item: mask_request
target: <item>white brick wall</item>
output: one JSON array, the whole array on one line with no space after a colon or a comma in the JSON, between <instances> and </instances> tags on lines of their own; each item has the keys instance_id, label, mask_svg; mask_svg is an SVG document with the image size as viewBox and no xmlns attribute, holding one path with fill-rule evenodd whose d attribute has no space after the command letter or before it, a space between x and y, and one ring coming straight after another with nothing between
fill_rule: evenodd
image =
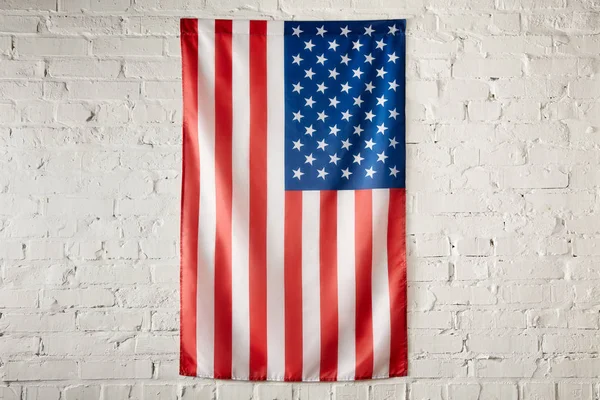
<instances>
[{"instance_id":1,"label":"white brick wall","mask_svg":"<svg viewBox=\"0 0 600 400\"><path fill-rule=\"evenodd\" d=\"M493 400L592 400L600 397L599 323L600 285L600 152L600 2L595 0L0 0L0 398L10 400L200 399L205 400ZM178 378L178 246L181 103L178 21L183 16L257 18L408 18L407 94L410 377L377 382L292 385L233 383Z\"/></svg>"}]
</instances>

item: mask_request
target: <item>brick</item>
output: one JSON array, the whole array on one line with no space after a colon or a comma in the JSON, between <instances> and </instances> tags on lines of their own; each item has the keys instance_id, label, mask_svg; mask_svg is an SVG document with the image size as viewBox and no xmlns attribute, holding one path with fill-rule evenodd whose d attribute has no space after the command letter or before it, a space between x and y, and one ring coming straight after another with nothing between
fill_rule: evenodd
<instances>
[{"instance_id":1,"label":"brick","mask_svg":"<svg viewBox=\"0 0 600 400\"><path fill-rule=\"evenodd\" d=\"M116 60L97 60L75 59L57 59L49 61L48 70L50 76L60 78L72 78L76 77L95 78L117 78L121 70L121 62Z\"/></svg>"},{"instance_id":2,"label":"brick","mask_svg":"<svg viewBox=\"0 0 600 400\"><path fill-rule=\"evenodd\" d=\"M89 42L83 38L70 38L48 37L19 37L16 41L16 49L20 56L82 56L88 53Z\"/></svg>"},{"instance_id":3,"label":"brick","mask_svg":"<svg viewBox=\"0 0 600 400\"><path fill-rule=\"evenodd\" d=\"M592 389L591 385L587 383L567 382L558 382L558 400L592 400Z\"/></svg>"},{"instance_id":4,"label":"brick","mask_svg":"<svg viewBox=\"0 0 600 400\"><path fill-rule=\"evenodd\" d=\"M11 333L22 332L40 332L63 331L71 331L75 329L75 318L74 314L68 313L50 313L46 312L42 314L25 314L3 313L0 323L0 327L7 332Z\"/></svg>"},{"instance_id":5,"label":"brick","mask_svg":"<svg viewBox=\"0 0 600 400\"><path fill-rule=\"evenodd\" d=\"M0 78L23 78L42 77L44 72L44 66L43 62L35 61L26 61L22 60L18 61L12 60L0 60Z\"/></svg>"},{"instance_id":6,"label":"brick","mask_svg":"<svg viewBox=\"0 0 600 400\"><path fill-rule=\"evenodd\" d=\"M478 334L470 334L467 339L466 345L468 350L478 353L510 354L525 353L536 354L538 350L538 340L537 336L529 335L500 335Z\"/></svg>"},{"instance_id":7,"label":"brick","mask_svg":"<svg viewBox=\"0 0 600 400\"><path fill-rule=\"evenodd\" d=\"M373 386L372 391L372 396L373 400L406 400L406 384L378 384Z\"/></svg>"},{"instance_id":8,"label":"brick","mask_svg":"<svg viewBox=\"0 0 600 400\"><path fill-rule=\"evenodd\" d=\"M418 399L439 400L443 400L446 396L445 397L446 390L445 385L441 384L420 382L414 382L410 384L410 399Z\"/></svg>"},{"instance_id":9,"label":"brick","mask_svg":"<svg viewBox=\"0 0 600 400\"><path fill-rule=\"evenodd\" d=\"M101 216L111 216L113 211L113 201L108 199L76 198L58 196L49 198L46 208L48 215L60 215L69 214L77 216L84 216L88 215Z\"/></svg>"},{"instance_id":10,"label":"brick","mask_svg":"<svg viewBox=\"0 0 600 400\"><path fill-rule=\"evenodd\" d=\"M485 378L531 378L536 369L536 364L534 359L493 359L487 360L483 359L475 361L475 376Z\"/></svg>"},{"instance_id":11,"label":"brick","mask_svg":"<svg viewBox=\"0 0 600 400\"><path fill-rule=\"evenodd\" d=\"M497 399L516 400L518 399L518 389L515 384L505 383L488 383L484 382L479 384L450 384L448 387L448 400L468 400L472 399L477 400L493 400Z\"/></svg>"},{"instance_id":12,"label":"brick","mask_svg":"<svg viewBox=\"0 0 600 400\"><path fill-rule=\"evenodd\" d=\"M221 385L217 386L216 391L216 398L228 399L251 400L253 397L253 389L251 385L240 383L236 383L228 385Z\"/></svg>"},{"instance_id":13,"label":"brick","mask_svg":"<svg viewBox=\"0 0 600 400\"><path fill-rule=\"evenodd\" d=\"M98 380L101 379L149 379L152 375L152 362L148 360L114 361L86 361L81 361L80 373L82 379Z\"/></svg>"},{"instance_id":14,"label":"brick","mask_svg":"<svg viewBox=\"0 0 600 400\"><path fill-rule=\"evenodd\" d=\"M149 286L144 289L138 288L123 288L117 291L117 300L122 303L123 307L130 308L130 307L139 308L153 307L156 308L176 308L178 301L178 297L174 289L169 289L165 287L155 287Z\"/></svg>"},{"instance_id":15,"label":"brick","mask_svg":"<svg viewBox=\"0 0 600 400\"><path fill-rule=\"evenodd\" d=\"M483 101L474 101L468 103L468 110L469 120L474 121L483 121L496 120L500 118L502 109L501 104L497 102Z\"/></svg>"},{"instance_id":16,"label":"brick","mask_svg":"<svg viewBox=\"0 0 600 400\"><path fill-rule=\"evenodd\" d=\"M430 311L426 312L408 312L408 324L409 328L416 329L436 329L434 328L445 329L450 328L452 324L452 317L451 313L442 311Z\"/></svg>"},{"instance_id":17,"label":"brick","mask_svg":"<svg viewBox=\"0 0 600 400\"><path fill-rule=\"evenodd\" d=\"M214 386L208 385L186 385L182 387L181 393L181 400L212 400L214 397Z\"/></svg>"},{"instance_id":18,"label":"brick","mask_svg":"<svg viewBox=\"0 0 600 400\"><path fill-rule=\"evenodd\" d=\"M411 343L411 352L416 353L440 353L444 354L449 353L458 353L462 351L463 345L463 337L456 335L439 335L431 336L420 334L418 334L410 337Z\"/></svg>"},{"instance_id":19,"label":"brick","mask_svg":"<svg viewBox=\"0 0 600 400\"><path fill-rule=\"evenodd\" d=\"M48 290L46 290L42 293L41 300L41 308L60 307L70 308L74 307L78 308L101 307L108 307L115 304L114 295L110 290L101 288L89 288L85 289Z\"/></svg>"},{"instance_id":20,"label":"brick","mask_svg":"<svg viewBox=\"0 0 600 400\"><path fill-rule=\"evenodd\" d=\"M14 381L48 380L46 381L73 379L77 379L77 362L70 360L45 360L43 361L8 361L6 365L6 371L5 375L7 380Z\"/></svg>"},{"instance_id":21,"label":"brick","mask_svg":"<svg viewBox=\"0 0 600 400\"><path fill-rule=\"evenodd\" d=\"M83 399L98 400L100 397L101 386L85 385L76 385L74 386L69 386L64 389L65 400L76 400Z\"/></svg>"},{"instance_id":22,"label":"brick","mask_svg":"<svg viewBox=\"0 0 600 400\"><path fill-rule=\"evenodd\" d=\"M39 350L39 338L35 337L25 337L21 338L19 337L3 336L2 340L0 343L0 353L7 356L19 355L24 356L32 356L36 354Z\"/></svg>"},{"instance_id":23,"label":"brick","mask_svg":"<svg viewBox=\"0 0 600 400\"><path fill-rule=\"evenodd\" d=\"M92 51L95 55L126 56L158 56L162 55L163 49L163 41L161 38L151 37L144 38L140 37L108 37L104 38L97 38L92 41Z\"/></svg>"},{"instance_id":24,"label":"brick","mask_svg":"<svg viewBox=\"0 0 600 400\"><path fill-rule=\"evenodd\" d=\"M125 67L124 69L126 77L142 79L181 79L181 67L180 62L176 61L131 61L125 63Z\"/></svg>"},{"instance_id":25,"label":"brick","mask_svg":"<svg viewBox=\"0 0 600 400\"><path fill-rule=\"evenodd\" d=\"M86 311L78 312L77 317L77 324L81 330L90 331L136 331L140 330L144 322L144 315L139 311L130 311L114 310L112 311Z\"/></svg>"},{"instance_id":26,"label":"brick","mask_svg":"<svg viewBox=\"0 0 600 400\"><path fill-rule=\"evenodd\" d=\"M38 303L38 291L34 290L20 290L2 289L0 292L0 308L36 308Z\"/></svg>"},{"instance_id":27,"label":"brick","mask_svg":"<svg viewBox=\"0 0 600 400\"><path fill-rule=\"evenodd\" d=\"M466 377L466 364L460 360L444 359L436 359L430 358L428 359L421 359L413 360L411 366L412 371L418 376L424 378L439 378Z\"/></svg>"},{"instance_id":28,"label":"brick","mask_svg":"<svg viewBox=\"0 0 600 400\"><path fill-rule=\"evenodd\" d=\"M111 99L134 99L139 97L140 91L139 84L134 82L126 82L80 81L68 83L69 97L73 99L92 99L96 98Z\"/></svg>"},{"instance_id":29,"label":"brick","mask_svg":"<svg viewBox=\"0 0 600 400\"><path fill-rule=\"evenodd\" d=\"M112 0L108 1L94 0L62 0L60 4L61 8L60 11L77 12L85 10L107 12L126 11L130 8L131 0Z\"/></svg>"},{"instance_id":30,"label":"brick","mask_svg":"<svg viewBox=\"0 0 600 400\"><path fill-rule=\"evenodd\" d=\"M508 78L521 76L522 72L522 67L520 59L492 59L470 58L463 58L455 62L452 67L452 76L458 78Z\"/></svg>"},{"instance_id":31,"label":"brick","mask_svg":"<svg viewBox=\"0 0 600 400\"><path fill-rule=\"evenodd\" d=\"M597 378L599 375L600 359L588 359L584 358L582 359L573 359L575 360L564 359L556 362L550 371L550 376L562 378Z\"/></svg>"},{"instance_id":32,"label":"brick","mask_svg":"<svg viewBox=\"0 0 600 400\"><path fill-rule=\"evenodd\" d=\"M17 100L22 100L37 99L42 96L42 85L40 82L30 81L0 81L0 95L3 98L9 98Z\"/></svg>"}]
</instances>

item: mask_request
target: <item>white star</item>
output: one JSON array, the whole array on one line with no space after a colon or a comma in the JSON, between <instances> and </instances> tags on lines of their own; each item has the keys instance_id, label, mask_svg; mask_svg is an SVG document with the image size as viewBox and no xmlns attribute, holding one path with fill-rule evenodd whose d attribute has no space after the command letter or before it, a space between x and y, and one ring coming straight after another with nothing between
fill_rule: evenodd
<instances>
[{"instance_id":1,"label":"white star","mask_svg":"<svg viewBox=\"0 0 600 400\"><path fill-rule=\"evenodd\" d=\"M375 98L377 99L377 105L379 105L384 106L386 101L388 100L384 97L384 95L380 96L382 97Z\"/></svg>"},{"instance_id":2,"label":"white star","mask_svg":"<svg viewBox=\"0 0 600 400\"><path fill-rule=\"evenodd\" d=\"M323 53L321 56L317 56L317 63L323 65L324 65L325 61L327 61L327 57L326 59Z\"/></svg>"},{"instance_id":3,"label":"white star","mask_svg":"<svg viewBox=\"0 0 600 400\"><path fill-rule=\"evenodd\" d=\"M325 85L323 81L321 84L317 84L318 90L317 88L317 92L319 92L324 93L325 91L328 87L326 86Z\"/></svg>"},{"instance_id":4,"label":"white star","mask_svg":"<svg viewBox=\"0 0 600 400\"><path fill-rule=\"evenodd\" d=\"M323 178L321 179L325 180L325 176L329 174L329 173L326 172L324 166L321 170L317 169L318 173L318 178Z\"/></svg>"},{"instance_id":5,"label":"white star","mask_svg":"<svg viewBox=\"0 0 600 400\"><path fill-rule=\"evenodd\" d=\"M385 130L389 129L386 127L385 126L383 122L382 124L377 126L377 133L385 134Z\"/></svg>"},{"instance_id":6,"label":"white star","mask_svg":"<svg viewBox=\"0 0 600 400\"><path fill-rule=\"evenodd\" d=\"M363 28L365 29L365 33L363 34L370 36L372 36L370 35L374 32L374 28L373 30L372 25L371 25L368 27Z\"/></svg>"},{"instance_id":7,"label":"white star","mask_svg":"<svg viewBox=\"0 0 600 400\"><path fill-rule=\"evenodd\" d=\"M305 164L307 163L311 165L312 166L314 161L316 161L316 158L313 157L312 153L307 156L305 156L305 160L306 158Z\"/></svg>"},{"instance_id":8,"label":"white star","mask_svg":"<svg viewBox=\"0 0 600 400\"><path fill-rule=\"evenodd\" d=\"M315 75L315 74L312 70L312 68L307 69L309 70L305 70L305 77L306 77L312 80L313 75Z\"/></svg>"},{"instance_id":9,"label":"white star","mask_svg":"<svg viewBox=\"0 0 600 400\"><path fill-rule=\"evenodd\" d=\"M385 43L384 42L383 37L380 41L376 41L376 48L379 49L383 50L384 46L388 45Z\"/></svg>"},{"instance_id":10,"label":"white star","mask_svg":"<svg viewBox=\"0 0 600 400\"><path fill-rule=\"evenodd\" d=\"M358 125L353 127L354 129L353 135L354 134L356 134L360 136L360 134L365 130L363 129L362 129L360 125Z\"/></svg>"},{"instance_id":11,"label":"white star","mask_svg":"<svg viewBox=\"0 0 600 400\"><path fill-rule=\"evenodd\" d=\"M329 70L329 77L334 79L335 80L339 74L336 70L336 68L335 68L331 70Z\"/></svg>"},{"instance_id":12,"label":"white star","mask_svg":"<svg viewBox=\"0 0 600 400\"><path fill-rule=\"evenodd\" d=\"M340 101L338 101L336 97L334 97L329 99L330 103L330 106L333 106L335 109L337 106L338 103L339 105Z\"/></svg>"},{"instance_id":13,"label":"white star","mask_svg":"<svg viewBox=\"0 0 600 400\"><path fill-rule=\"evenodd\" d=\"M353 70L353 77L356 77L360 79L362 74L365 74L359 69L361 68L356 68L358 69Z\"/></svg>"},{"instance_id":14,"label":"white star","mask_svg":"<svg viewBox=\"0 0 600 400\"><path fill-rule=\"evenodd\" d=\"M389 118L397 119L395 118L400 114L396 111L395 107L393 110L388 110L390 114Z\"/></svg>"},{"instance_id":15,"label":"white star","mask_svg":"<svg viewBox=\"0 0 600 400\"><path fill-rule=\"evenodd\" d=\"M337 153L336 153L333 155L328 156L330 157L330 163L334 163L334 165L337 165L337 163L340 159L341 158L337 157Z\"/></svg>"},{"instance_id":16,"label":"white star","mask_svg":"<svg viewBox=\"0 0 600 400\"><path fill-rule=\"evenodd\" d=\"M348 34L352 31L348 29L348 26L347 26L343 28L341 28L341 35L343 35L347 37L348 35Z\"/></svg>"},{"instance_id":17,"label":"white star","mask_svg":"<svg viewBox=\"0 0 600 400\"><path fill-rule=\"evenodd\" d=\"M393 26L389 27L387 28L389 28L389 32L387 33L394 35L395 35L397 31L399 31L398 27L397 29L395 23Z\"/></svg>"},{"instance_id":18,"label":"white star","mask_svg":"<svg viewBox=\"0 0 600 400\"><path fill-rule=\"evenodd\" d=\"M368 149L373 150L373 147L376 143L371 139L367 140L369 141L365 141L366 146L364 146Z\"/></svg>"},{"instance_id":19,"label":"white star","mask_svg":"<svg viewBox=\"0 0 600 400\"><path fill-rule=\"evenodd\" d=\"M312 42L312 40L308 40L310 41L304 42L305 44L305 49L309 49L307 50L312 51L312 49L315 45Z\"/></svg>"},{"instance_id":20,"label":"white star","mask_svg":"<svg viewBox=\"0 0 600 400\"><path fill-rule=\"evenodd\" d=\"M387 156L386 156L384 151L380 152L382 153L377 153L377 158L378 156L377 162L381 161L381 162L385 164L385 160L389 157Z\"/></svg>"},{"instance_id":21,"label":"white star","mask_svg":"<svg viewBox=\"0 0 600 400\"><path fill-rule=\"evenodd\" d=\"M347 168L342 170L342 178L345 178L349 180L349 176L354 173L349 171L349 168Z\"/></svg>"},{"instance_id":22,"label":"white star","mask_svg":"<svg viewBox=\"0 0 600 400\"><path fill-rule=\"evenodd\" d=\"M370 82L364 85L366 85L365 91L369 91L371 93L374 91L372 90L376 88L375 87L372 83L373 82Z\"/></svg>"},{"instance_id":23,"label":"white star","mask_svg":"<svg viewBox=\"0 0 600 400\"><path fill-rule=\"evenodd\" d=\"M352 145L349 140L350 139L347 139L342 141L342 146L340 146L344 149L349 150L350 146L352 146Z\"/></svg>"},{"instance_id":24,"label":"white star","mask_svg":"<svg viewBox=\"0 0 600 400\"><path fill-rule=\"evenodd\" d=\"M395 150L396 145L400 143L394 139L396 138L394 137L389 139L390 142L389 147L393 147Z\"/></svg>"},{"instance_id":25,"label":"white star","mask_svg":"<svg viewBox=\"0 0 600 400\"><path fill-rule=\"evenodd\" d=\"M387 56L389 57L388 62L390 62L395 63L396 61L399 57L395 55L395 52L394 52L390 55Z\"/></svg>"},{"instance_id":26,"label":"white star","mask_svg":"<svg viewBox=\"0 0 600 400\"><path fill-rule=\"evenodd\" d=\"M301 147L304 146L301 142L299 138L297 141L293 141L294 147L293 145L293 149L295 149L299 151L301 151Z\"/></svg>"},{"instance_id":27,"label":"white star","mask_svg":"<svg viewBox=\"0 0 600 400\"><path fill-rule=\"evenodd\" d=\"M323 110L322 112L318 113L317 112L318 116L317 120L320 120L324 122L327 117L328 117L325 113Z\"/></svg>"},{"instance_id":28,"label":"white star","mask_svg":"<svg viewBox=\"0 0 600 400\"><path fill-rule=\"evenodd\" d=\"M296 55L298 56L292 56L293 58L293 64L301 65L300 64L300 62L304 60L300 57L300 54Z\"/></svg>"},{"instance_id":29,"label":"white star","mask_svg":"<svg viewBox=\"0 0 600 400\"><path fill-rule=\"evenodd\" d=\"M318 145L317 149L319 149L325 151L325 147L329 146L328 145L325 141L325 139L320 140L322 141L317 141Z\"/></svg>"},{"instance_id":30,"label":"white star","mask_svg":"<svg viewBox=\"0 0 600 400\"><path fill-rule=\"evenodd\" d=\"M297 84L293 84L294 90L293 88L293 92L295 92L300 93L300 92L303 88L300 83L299 81Z\"/></svg>"},{"instance_id":31,"label":"white star","mask_svg":"<svg viewBox=\"0 0 600 400\"><path fill-rule=\"evenodd\" d=\"M396 176L399 172L400 171L396 169L396 166L393 167L388 169L390 169L390 176L392 176L392 174L395 178Z\"/></svg>"},{"instance_id":32,"label":"white star","mask_svg":"<svg viewBox=\"0 0 600 400\"><path fill-rule=\"evenodd\" d=\"M310 106L308 107L312 108L313 104L317 102L313 100L312 96L308 98L305 98L306 103L305 106Z\"/></svg>"},{"instance_id":33,"label":"white star","mask_svg":"<svg viewBox=\"0 0 600 400\"><path fill-rule=\"evenodd\" d=\"M376 115L372 113L372 110L369 110L371 111L365 113L365 119L366 119L372 122L372 121L375 116Z\"/></svg>"},{"instance_id":34,"label":"white star","mask_svg":"<svg viewBox=\"0 0 600 400\"><path fill-rule=\"evenodd\" d=\"M311 136L312 138L312 134L316 131L311 124L310 126L305 128L306 129L305 134Z\"/></svg>"},{"instance_id":35,"label":"white star","mask_svg":"<svg viewBox=\"0 0 600 400\"><path fill-rule=\"evenodd\" d=\"M358 155L353 155L354 159L353 163L356 163L360 165L362 160L364 160L365 159L361 157L360 153L359 152Z\"/></svg>"},{"instance_id":36,"label":"white star","mask_svg":"<svg viewBox=\"0 0 600 400\"><path fill-rule=\"evenodd\" d=\"M390 86L388 90L391 90L396 91L396 89L399 85L395 82L397 81L395 80L391 82L388 82L389 86Z\"/></svg>"},{"instance_id":37,"label":"white star","mask_svg":"<svg viewBox=\"0 0 600 400\"><path fill-rule=\"evenodd\" d=\"M341 91L344 92L349 93L349 91L352 87L349 84L349 82L345 82L347 83L341 85L342 87Z\"/></svg>"},{"instance_id":38,"label":"white star","mask_svg":"<svg viewBox=\"0 0 600 400\"><path fill-rule=\"evenodd\" d=\"M332 127L330 127L330 133L328 134L334 134L332 135L337 136L337 132L338 133L341 131L339 130L341 129L337 128L337 124Z\"/></svg>"},{"instance_id":39,"label":"white star","mask_svg":"<svg viewBox=\"0 0 600 400\"><path fill-rule=\"evenodd\" d=\"M373 170L371 166L370 168L365 170L366 172L365 178L366 177L374 178L373 177L373 175L377 172Z\"/></svg>"},{"instance_id":40,"label":"white star","mask_svg":"<svg viewBox=\"0 0 600 400\"><path fill-rule=\"evenodd\" d=\"M300 171L302 170L299 167L297 170L293 170L294 175L293 178L298 178L296 179L300 180L302 175L304 175L304 173Z\"/></svg>"},{"instance_id":41,"label":"white star","mask_svg":"<svg viewBox=\"0 0 600 400\"><path fill-rule=\"evenodd\" d=\"M300 111L301 110L297 111L299 112L293 113L294 117L293 120L300 122L303 117L303 116Z\"/></svg>"},{"instance_id":42,"label":"white star","mask_svg":"<svg viewBox=\"0 0 600 400\"><path fill-rule=\"evenodd\" d=\"M382 66L381 68L376 70L377 72L377 77L381 77L384 78L384 75L388 73L384 70L384 69Z\"/></svg>"},{"instance_id":43,"label":"white star","mask_svg":"<svg viewBox=\"0 0 600 400\"><path fill-rule=\"evenodd\" d=\"M365 56L365 63L368 63L372 65L372 61L374 60L374 57L371 56L371 53L370 53L366 55Z\"/></svg>"},{"instance_id":44,"label":"white star","mask_svg":"<svg viewBox=\"0 0 600 400\"><path fill-rule=\"evenodd\" d=\"M332 40L334 41L328 42L329 44L329 49L334 50L332 51L336 51L339 46L339 44L337 44L336 40Z\"/></svg>"},{"instance_id":45,"label":"white star","mask_svg":"<svg viewBox=\"0 0 600 400\"><path fill-rule=\"evenodd\" d=\"M349 121L349 120L352 115L352 113L351 115L348 109L347 111L343 112L342 113L342 120L344 120Z\"/></svg>"},{"instance_id":46,"label":"white star","mask_svg":"<svg viewBox=\"0 0 600 400\"><path fill-rule=\"evenodd\" d=\"M352 98L354 99L354 105L358 105L360 108L361 104L365 101L362 100L360 95L357 97Z\"/></svg>"},{"instance_id":47,"label":"white star","mask_svg":"<svg viewBox=\"0 0 600 400\"><path fill-rule=\"evenodd\" d=\"M348 64L351 59L347 56L347 54L340 57L342 58L341 63L345 63L343 64L348 65Z\"/></svg>"},{"instance_id":48,"label":"white star","mask_svg":"<svg viewBox=\"0 0 600 400\"><path fill-rule=\"evenodd\" d=\"M323 26L319 28L317 26L317 31L316 35L323 37L324 37L324 35L327 31L325 30L324 25Z\"/></svg>"},{"instance_id":49,"label":"white star","mask_svg":"<svg viewBox=\"0 0 600 400\"><path fill-rule=\"evenodd\" d=\"M364 46L360 43L360 41L358 40L354 42L352 42L353 44L353 50L359 50L360 52L360 47Z\"/></svg>"},{"instance_id":50,"label":"white star","mask_svg":"<svg viewBox=\"0 0 600 400\"><path fill-rule=\"evenodd\" d=\"M295 28L291 28L293 29L293 34L294 36L298 36L299 37L301 33L305 32L301 30L299 25Z\"/></svg>"}]
</instances>

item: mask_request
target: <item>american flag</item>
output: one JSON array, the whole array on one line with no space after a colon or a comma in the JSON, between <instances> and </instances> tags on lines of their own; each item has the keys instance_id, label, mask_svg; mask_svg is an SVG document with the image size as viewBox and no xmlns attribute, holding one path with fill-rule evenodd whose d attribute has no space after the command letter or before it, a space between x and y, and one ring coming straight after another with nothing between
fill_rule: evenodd
<instances>
[{"instance_id":1,"label":"american flag","mask_svg":"<svg viewBox=\"0 0 600 400\"><path fill-rule=\"evenodd\" d=\"M181 24L184 105L181 240L181 375L226 379L289 381L335 381L405 376L407 371L405 212L405 20L300 22L182 19Z\"/></svg>"}]
</instances>

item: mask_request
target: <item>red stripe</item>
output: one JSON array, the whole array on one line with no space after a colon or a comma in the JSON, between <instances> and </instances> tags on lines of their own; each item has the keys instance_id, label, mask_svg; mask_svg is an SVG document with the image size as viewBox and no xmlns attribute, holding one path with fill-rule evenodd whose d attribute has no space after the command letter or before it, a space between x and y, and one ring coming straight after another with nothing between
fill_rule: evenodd
<instances>
[{"instance_id":1,"label":"red stripe","mask_svg":"<svg viewBox=\"0 0 600 400\"><path fill-rule=\"evenodd\" d=\"M338 299L337 276L337 191L320 191L320 241L319 245L320 259L320 304L321 346L320 379L330 381L337 379L338 348Z\"/></svg>"},{"instance_id":2,"label":"red stripe","mask_svg":"<svg viewBox=\"0 0 600 400\"><path fill-rule=\"evenodd\" d=\"M216 74L215 91L215 138L216 216L215 271L215 317L214 374L215 378L227 379L231 377L232 363L232 311L231 266L232 252L231 248L232 232L232 20L215 20L215 70Z\"/></svg>"},{"instance_id":3,"label":"red stripe","mask_svg":"<svg viewBox=\"0 0 600 400\"><path fill-rule=\"evenodd\" d=\"M302 324L302 191L285 191L284 248L284 270L285 314L285 369L284 380L289 381L302 381L303 353Z\"/></svg>"},{"instance_id":4,"label":"red stripe","mask_svg":"<svg viewBox=\"0 0 600 400\"><path fill-rule=\"evenodd\" d=\"M355 195L355 257L356 279L356 358L355 379L368 379L372 377L373 371L373 336L372 313L372 190L356 190Z\"/></svg>"},{"instance_id":5,"label":"red stripe","mask_svg":"<svg viewBox=\"0 0 600 400\"><path fill-rule=\"evenodd\" d=\"M180 290L180 375L197 376L196 313L196 306L198 253L197 249L198 237L199 195L199 172L198 119L198 21L194 19L182 19L180 28L181 33L183 98L183 148L181 210L181 234L180 247L181 255Z\"/></svg>"},{"instance_id":6,"label":"red stripe","mask_svg":"<svg viewBox=\"0 0 600 400\"><path fill-rule=\"evenodd\" d=\"M405 189L390 189L388 220L387 250L388 254L388 274L390 295L391 327L391 343L389 376L406 376L408 367L407 352L407 330L406 265L406 238Z\"/></svg>"},{"instance_id":7,"label":"red stripe","mask_svg":"<svg viewBox=\"0 0 600 400\"><path fill-rule=\"evenodd\" d=\"M249 171L250 181L249 204L250 211L249 220L249 277L250 317L250 342L249 375L251 380L265 380L267 375L267 245L266 237L267 233L267 91L267 21L251 21L249 41L250 59L250 142Z\"/></svg>"}]
</instances>

